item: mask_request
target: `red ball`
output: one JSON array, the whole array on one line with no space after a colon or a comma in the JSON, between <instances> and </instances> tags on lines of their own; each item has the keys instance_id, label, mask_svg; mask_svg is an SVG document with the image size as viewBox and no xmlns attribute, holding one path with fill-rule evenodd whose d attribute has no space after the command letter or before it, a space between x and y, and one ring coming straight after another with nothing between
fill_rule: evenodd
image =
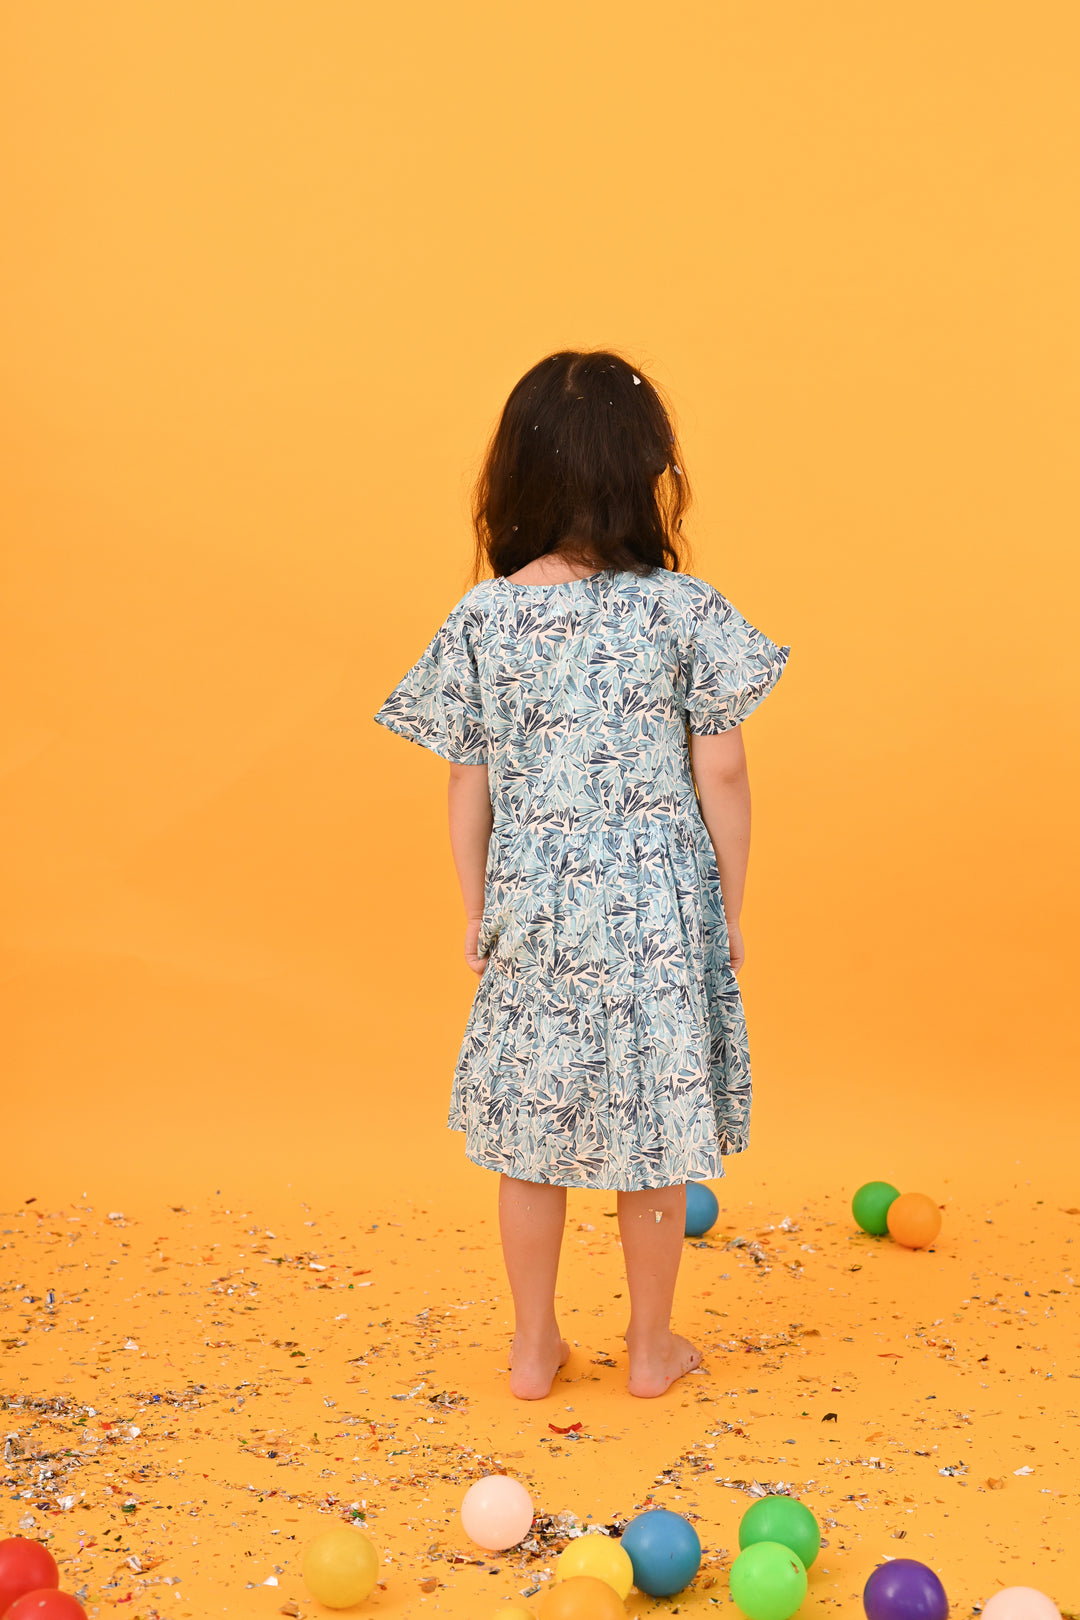
<instances>
[{"instance_id":1,"label":"red ball","mask_svg":"<svg viewBox=\"0 0 1080 1620\"><path fill-rule=\"evenodd\" d=\"M59 1574L56 1561L46 1547L37 1542L24 1537L11 1537L0 1541L0 1616L4 1616L14 1602L25 1593L50 1588L58 1588Z\"/></svg>"},{"instance_id":2,"label":"red ball","mask_svg":"<svg viewBox=\"0 0 1080 1620\"><path fill-rule=\"evenodd\" d=\"M56 1589L42 1589L25 1593L15 1601L3 1616L3 1620L88 1620L80 1603L70 1594Z\"/></svg>"}]
</instances>

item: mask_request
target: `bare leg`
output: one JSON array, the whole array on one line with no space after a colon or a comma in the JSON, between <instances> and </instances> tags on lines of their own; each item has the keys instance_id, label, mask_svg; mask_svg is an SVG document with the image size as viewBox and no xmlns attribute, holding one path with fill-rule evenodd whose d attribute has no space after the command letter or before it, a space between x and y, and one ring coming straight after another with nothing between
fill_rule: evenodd
<instances>
[{"instance_id":1,"label":"bare leg","mask_svg":"<svg viewBox=\"0 0 1080 1620\"><path fill-rule=\"evenodd\" d=\"M631 1303L631 1316L625 1337L629 1354L629 1393L650 1398L664 1393L677 1378L702 1362L701 1352L683 1337L671 1332L670 1321L676 1280L682 1253L685 1223L685 1185L679 1185L655 1190L618 1193L618 1216Z\"/></svg>"},{"instance_id":2,"label":"bare leg","mask_svg":"<svg viewBox=\"0 0 1080 1620\"><path fill-rule=\"evenodd\" d=\"M521 1399L539 1399L548 1395L558 1369L569 1358L569 1346L560 1334L553 1304L566 1211L566 1188L526 1182L503 1175L500 1182L499 1215L504 1258L515 1309L515 1333L512 1350L510 1386L513 1394Z\"/></svg>"}]
</instances>

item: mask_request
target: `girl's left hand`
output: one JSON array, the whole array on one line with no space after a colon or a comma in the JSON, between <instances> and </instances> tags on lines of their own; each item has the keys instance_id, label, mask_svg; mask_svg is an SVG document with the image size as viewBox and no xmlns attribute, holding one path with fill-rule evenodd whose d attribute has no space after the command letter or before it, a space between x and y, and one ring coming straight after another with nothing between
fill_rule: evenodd
<instances>
[{"instance_id":1,"label":"girl's left hand","mask_svg":"<svg viewBox=\"0 0 1080 1620\"><path fill-rule=\"evenodd\" d=\"M466 962L469 967L478 977L482 977L488 965L488 957L478 957L476 950L481 924L481 918L469 919L465 935L464 950Z\"/></svg>"},{"instance_id":2,"label":"girl's left hand","mask_svg":"<svg viewBox=\"0 0 1080 1620\"><path fill-rule=\"evenodd\" d=\"M735 919L727 917L727 928L729 944L729 961L733 972L737 975L745 962L745 948L739 922Z\"/></svg>"}]
</instances>

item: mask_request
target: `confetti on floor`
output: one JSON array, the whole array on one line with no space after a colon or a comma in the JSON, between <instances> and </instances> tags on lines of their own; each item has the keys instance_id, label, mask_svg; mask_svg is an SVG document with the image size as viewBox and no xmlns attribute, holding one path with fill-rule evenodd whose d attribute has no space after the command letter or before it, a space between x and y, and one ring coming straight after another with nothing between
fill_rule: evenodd
<instances>
[{"instance_id":1,"label":"confetti on floor","mask_svg":"<svg viewBox=\"0 0 1080 1620\"><path fill-rule=\"evenodd\" d=\"M1077 1213L1019 1193L986 1211L949 1209L935 1250L915 1253L857 1231L839 1198L793 1209L724 1205L714 1231L686 1244L675 1323L706 1349L705 1365L655 1402L625 1394L625 1289L612 1194L574 1194L560 1281L561 1323L574 1355L546 1401L515 1402L504 1375L511 1319L494 1218L453 1217L433 1203L339 1213L300 1206L286 1226L216 1200L115 1210L23 1206L2 1216L2 1533L46 1538L61 1564L62 1583L95 1615L115 1605L133 1620L232 1615L319 1615L298 1574L302 1548L317 1530L342 1519L367 1527L384 1559L380 1586L358 1613L483 1617L525 1592L534 1611L562 1546L590 1526L616 1534L634 1513L656 1504L693 1520L706 1552L694 1587L670 1600L631 1595L628 1614L706 1614L728 1605L726 1577L745 1506L769 1490L801 1495L819 1518L824 1538L802 1615L856 1611L864 1579L882 1557L918 1556L941 1573L957 1616L969 1614L1003 1584L1037 1585L1068 1611L1079 1607ZM522 1479L538 1514L523 1545L496 1558L466 1540L456 1510L470 1481L499 1468Z\"/></svg>"}]
</instances>

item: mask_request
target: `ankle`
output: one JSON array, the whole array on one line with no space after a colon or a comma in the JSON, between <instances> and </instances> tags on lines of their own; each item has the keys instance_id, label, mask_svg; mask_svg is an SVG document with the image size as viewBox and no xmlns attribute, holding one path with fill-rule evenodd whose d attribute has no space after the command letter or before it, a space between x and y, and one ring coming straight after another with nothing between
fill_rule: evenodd
<instances>
[{"instance_id":1,"label":"ankle","mask_svg":"<svg viewBox=\"0 0 1080 1620\"><path fill-rule=\"evenodd\" d=\"M514 1342L531 1345L543 1345L557 1341L562 1337L556 1320L552 1317L551 1320L516 1324L514 1332Z\"/></svg>"},{"instance_id":2,"label":"ankle","mask_svg":"<svg viewBox=\"0 0 1080 1620\"><path fill-rule=\"evenodd\" d=\"M672 1334L670 1320L661 1323L641 1324L630 1323L624 1336L628 1349L646 1351L652 1348L660 1348L667 1344Z\"/></svg>"}]
</instances>

